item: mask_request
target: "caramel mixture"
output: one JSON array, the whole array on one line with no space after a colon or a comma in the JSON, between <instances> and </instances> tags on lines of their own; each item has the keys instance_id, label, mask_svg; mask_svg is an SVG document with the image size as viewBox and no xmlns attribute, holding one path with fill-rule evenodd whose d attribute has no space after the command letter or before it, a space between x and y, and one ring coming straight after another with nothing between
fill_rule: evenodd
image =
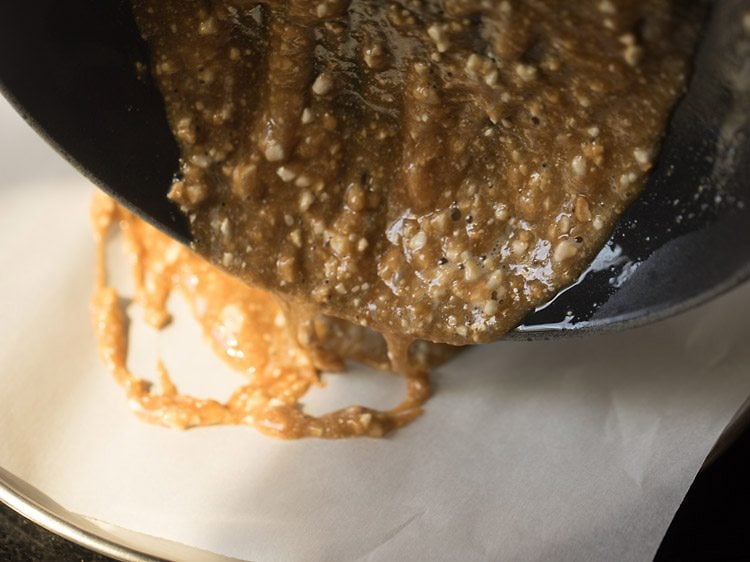
<instances>
[{"instance_id":1,"label":"caramel mixture","mask_svg":"<svg viewBox=\"0 0 750 562\"><path fill-rule=\"evenodd\" d=\"M396 369L407 376L407 396L401 404L387 412L354 405L319 417L303 413L300 402L311 385L321 384L314 356L300 344L279 301L269 293L249 287L211 265L187 248L169 238L133 215L103 194L98 194L93 202L92 215L98 254L96 288L92 303L93 322L98 345L106 366L125 390L131 407L146 421L179 428L216 424L248 424L269 435L286 438L380 436L411 421L421 413L421 407L430 392L427 368L451 355L449 350L440 346L416 345L407 358L408 350L393 348L391 357ZM120 295L107 281L105 254L107 234L116 225L121 229L131 262L135 287L134 302L144 308L146 321L157 329L169 324L170 316L166 308L167 298L178 290L187 301L216 353L233 368L245 375L246 379L226 403L179 394L164 366L159 364L160 383L157 388L127 369L128 324ZM383 368L389 364L377 334L327 318L316 318L316 336L326 342L330 368L343 368L343 359L352 358Z\"/></svg>"},{"instance_id":2,"label":"caramel mixture","mask_svg":"<svg viewBox=\"0 0 750 562\"><path fill-rule=\"evenodd\" d=\"M190 217L197 251L250 285L281 295L294 309L311 303L324 313L392 335L460 345L497 339L579 275L607 239L619 215L640 192L654 160L670 109L682 93L704 6L696 0L268 0L134 0L134 13L152 53L152 64L183 159L181 179L174 184L171 196Z\"/></svg>"},{"instance_id":3,"label":"caramel mixture","mask_svg":"<svg viewBox=\"0 0 750 562\"><path fill-rule=\"evenodd\" d=\"M190 218L196 252L235 277L221 272L106 199L97 199L94 212L100 259L93 318L105 361L145 419L179 427L218 423L246 423L277 437L381 435L416 418L429 394L428 364L449 355L454 349L417 340L459 345L495 340L578 276L608 237L619 215L643 188L671 108L682 92L705 5L693 0L315 0L133 0L134 15L152 51L152 66L182 158L181 173L169 195ZM105 233L118 222L131 252L137 289L135 298L156 328L168 323L165 300L176 289L187 298L217 352L231 365L249 376L226 404L179 395L163 368L159 392L126 369L126 324L116 292L107 285L103 262ZM303 413L299 400L324 370L340 370L348 357L401 373L408 381L408 398L387 413L356 406L316 418Z\"/></svg>"}]
</instances>

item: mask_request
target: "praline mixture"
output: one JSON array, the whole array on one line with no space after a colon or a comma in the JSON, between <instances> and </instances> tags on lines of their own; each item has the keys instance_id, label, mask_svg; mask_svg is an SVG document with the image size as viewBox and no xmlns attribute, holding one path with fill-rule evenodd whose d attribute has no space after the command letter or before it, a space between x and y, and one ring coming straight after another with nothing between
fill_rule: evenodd
<instances>
[{"instance_id":1,"label":"praline mixture","mask_svg":"<svg viewBox=\"0 0 750 562\"><path fill-rule=\"evenodd\" d=\"M318 437L380 436L411 421L421 413L421 406L429 396L428 370L431 365L443 361L455 351L448 346L418 342L409 349L406 399L390 411L379 411L355 405L317 418L304 413L299 402L311 386L321 384L319 370L342 371L345 359L352 359L386 371L389 366L384 339L370 330L324 316L315 319L308 334L319 343L311 354L310 345L300 341L281 302L268 292L248 287L136 217L103 194L97 194L92 205L92 219L98 251L96 286L92 307L94 328L101 355L107 367L126 392L130 406L142 419L154 423L181 428L217 424L249 424L268 435L285 438ZM163 364L158 363L159 384L154 386L127 369L128 323L119 293L108 283L105 261L107 234L116 225L120 228L132 267L134 286L133 302L144 309L146 323L159 330L171 321L166 302L175 291L185 298L214 351L245 378L226 403L179 394Z\"/></svg>"},{"instance_id":2,"label":"praline mixture","mask_svg":"<svg viewBox=\"0 0 750 562\"><path fill-rule=\"evenodd\" d=\"M152 65L183 160L181 175L169 195L190 218L196 251L252 288L275 295L294 343L314 368L325 368L338 360L314 330L322 314L383 333L392 369L426 385L425 369L407 357L414 340L460 345L494 341L580 274L609 235L619 215L640 192L654 160L669 112L683 91L705 6L686 0L481 1L469 0L287 2L136 0L133 11L152 52Z\"/></svg>"}]
</instances>

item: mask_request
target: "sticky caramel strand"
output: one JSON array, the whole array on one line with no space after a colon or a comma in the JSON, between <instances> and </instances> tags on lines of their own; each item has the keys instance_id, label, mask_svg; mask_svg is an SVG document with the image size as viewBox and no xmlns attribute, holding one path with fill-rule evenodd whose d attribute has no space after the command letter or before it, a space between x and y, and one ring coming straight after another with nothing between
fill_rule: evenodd
<instances>
[{"instance_id":1,"label":"sticky caramel strand","mask_svg":"<svg viewBox=\"0 0 750 562\"><path fill-rule=\"evenodd\" d=\"M186 248L173 241L133 215L104 194L96 194L91 211L96 247L96 283L91 305L93 326L100 354L106 367L125 390L131 409L146 422L177 428L222 424L249 424L268 436L289 439L308 437L335 438L366 436L379 437L409 423L419 416L430 393L427 369L410 362L408 355L410 341L393 336L386 337L392 370L407 378L407 397L392 410L382 411L357 405L314 417L302 411L300 401L312 385L322 385L317 367L344 368L342 358L321 354L303 335L311 322L311 310L295 314L296 307L279 302L272 294L249 287L215 268ZM133 302L144 309L146 322L157 329L162 329L172 320L165 304L175 289L184 296L214 351L233 368L247 376L247 381L236 389L225 403L180 393L160 359L157 365L158 386L134 374L127 368L128 346L128 322L121 295L109 284L106 266L106 239L116 224L120 228L131 264L135 288Z\"/></svg>"}]
</instances>

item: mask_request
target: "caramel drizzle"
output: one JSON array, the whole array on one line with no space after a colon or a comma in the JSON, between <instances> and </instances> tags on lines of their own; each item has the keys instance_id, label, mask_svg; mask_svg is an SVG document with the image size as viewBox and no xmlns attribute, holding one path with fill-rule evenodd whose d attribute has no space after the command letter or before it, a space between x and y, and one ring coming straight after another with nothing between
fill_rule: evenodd
<instances>
[{"instance_id":1,"label":"caramel drizzle","mask_svg":"<svg viewBox=\"0 0 750 562\"><path fill-rule=\"evenodd\" d=\"M91 211L96 247L96 266L95 289L91 304L93 326L100 354L106 367L125 391L131 408L139 417L151 423L178 428L220 424L241 424L253 426L266 435L290 439L306 437L336 438L365 436L378 437L409 423L421 414L422 406L430 394L428 372L412 365L408 358L409 340L386 335L392 369L407 378L407 397L393 409L384 411L356 405L314 417L302 411L300 401L312 385L321 385L318 367L322 360L302 337L305 320L311 318L312 310L298 311L292 304L282 304L271 294L246 286L210 265L191 251L165 236L130 213L104 194L96 194ZM167 299L176 289L185 297L215 352L233 368L246 374L248 378L224 403L180 393L160 360L157 365L159 384L155 385L131 372L127 366L128 349L127 318L120 296L109 283L106 268L106 239L116 224L120 228L131 263L135 287L133 302L145 309L147 322L159 330L172 320L166 308ZM239 327L226 318L229 311L240 312L242 321ZM343 365L342 359L329 357L321 363L333 367Z\"/></svg>"}]
</instances>

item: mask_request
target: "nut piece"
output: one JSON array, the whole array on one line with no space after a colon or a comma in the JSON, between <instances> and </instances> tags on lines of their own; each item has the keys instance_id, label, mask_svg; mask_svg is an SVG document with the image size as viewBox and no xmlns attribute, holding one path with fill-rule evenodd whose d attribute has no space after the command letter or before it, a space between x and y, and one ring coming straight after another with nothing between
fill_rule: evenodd
<instances>
[{"instance_id":1,"label":"nut piece","mask_svg":"<svg viewBox=\"0 0 750 562\"><path fill-rule=\"evenodd\" d=\"M553 259L555 263L560 263L564 261L574 257L578 253L578 249L576 244L567 239L560 242L554 250Z\"/></svg>"},{"instance_id":2,"label":"nut piece","mask_svg":"<svg viewBox=\"0 0 750 562\"><path fill-rule=\"evenodd\" d=\"M333 80L328 72L324 71L319 74L313 83L312 88L313 93L317 95L325 95L331 91L333 87Z\"/></svg>"}]
</instances>

